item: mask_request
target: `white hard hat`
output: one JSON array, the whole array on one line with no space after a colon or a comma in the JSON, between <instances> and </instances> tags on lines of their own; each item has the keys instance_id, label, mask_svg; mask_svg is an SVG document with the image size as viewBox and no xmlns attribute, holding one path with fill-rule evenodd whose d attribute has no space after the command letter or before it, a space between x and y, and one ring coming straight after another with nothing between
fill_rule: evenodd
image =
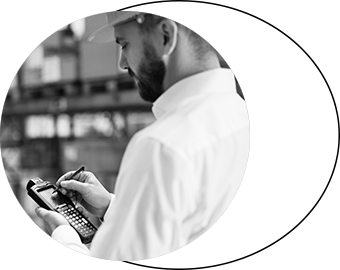
<instances>
[{"instance_id":1,"label":"white hard hat","mask_svg":"<svg viewBox=\"0 0 340 270\"><path fill-rule=\"evenodd\" d=\"M142 23L143 18L141 16L142 12L124 11L116 11L112 12L106 13L107 24L99 29L97 30L89 36L88 41L90 42L103 43L107 43L111 42L115 40L114 31L114 27L128 22L136 19L139 23Z\"/></svg>"}]
</instances>

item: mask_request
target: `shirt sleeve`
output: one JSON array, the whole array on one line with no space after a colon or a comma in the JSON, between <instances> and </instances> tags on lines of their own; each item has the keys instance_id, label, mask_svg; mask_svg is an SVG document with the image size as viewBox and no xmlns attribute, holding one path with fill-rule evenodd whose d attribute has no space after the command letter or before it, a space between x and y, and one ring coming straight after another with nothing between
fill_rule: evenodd
<instances>
[{"instance_id":1,"label":"shirt sleeve","mask_svg":"<svg viewBox=\"0 0 340 270\"><path fill-rule=\"evenodd\" d=\"M100 221L104 222L107 215L107 213L109 213L111 208L112 208L113 203L114 205L115 195L113 194L111 194L111 200L109 205L104 215L100 220Z\"/></svg>"},{"instance_id":2,"label":"shirt sleeve","mask_svg":"<svg viewBox=\"0 0 340 270\"><path fill-rule=\"evenodd\" d=\"M91 255L101 258L113 260L138 260L150 258L166 254L184 245L180 238L181 230L180 221L181 189L178 175L185 163L167 147L152 139L135 140L128 147L124 156L117 181L115 202L105 216L105 222L101 225L91 246Z\"/></svg>"},{"instance_id":3,"label":"shirt sleeve","mask_svg":"<svg viewBox=\"0 0 340 270\"><path fill-rule=\"evenodd\" d=\"M84 254L89 255L90 253L89 249L81 242L80 238L77 233L71 226L67 225L61 225L56 228L53 232L51 236L52 236L52 238L64 245L76 251Z\"/></svg>"}]
</instances>

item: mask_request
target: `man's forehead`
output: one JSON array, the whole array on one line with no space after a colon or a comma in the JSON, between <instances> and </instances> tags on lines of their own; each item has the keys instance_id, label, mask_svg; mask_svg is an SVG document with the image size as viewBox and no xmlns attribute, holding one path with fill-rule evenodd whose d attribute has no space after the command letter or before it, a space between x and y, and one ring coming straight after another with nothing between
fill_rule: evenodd
<instances>
[{"instance_id":1,"label":"man's forehead","mask_svg":"<svg viewBox=\"0 0 340 270\"><path fill-rule=\"evenodd\" d=\"M116 40L122 40L132 38L137 35L139 34L137 24L132 21L114 27L114 32Z\"/></svg>"}]
</instances>

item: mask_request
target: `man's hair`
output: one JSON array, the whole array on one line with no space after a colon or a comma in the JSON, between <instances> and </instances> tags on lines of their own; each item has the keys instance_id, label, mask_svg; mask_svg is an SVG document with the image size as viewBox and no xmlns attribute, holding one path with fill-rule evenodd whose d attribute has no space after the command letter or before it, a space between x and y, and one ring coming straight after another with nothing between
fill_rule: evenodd
<instances>
[{"instance_id":1,"label":"man's hair","mask_svg":"<svg viewBox=\"0 0 340 270\"><path fill-rule=\"evenodd\" d=\"M216 24L208 22L193 18L187 15L181 11L153 11L149 13L145 13L145 19L144 23L140 25L141 31L145 33L149 33L163 20L168 18L174 20L178 27L182 27L188 35L189 39L195 50L196 56L202 61L207 54L212 52L216 53L217 47L217 37L218 27Z\"/></svg>"}]
</instances>

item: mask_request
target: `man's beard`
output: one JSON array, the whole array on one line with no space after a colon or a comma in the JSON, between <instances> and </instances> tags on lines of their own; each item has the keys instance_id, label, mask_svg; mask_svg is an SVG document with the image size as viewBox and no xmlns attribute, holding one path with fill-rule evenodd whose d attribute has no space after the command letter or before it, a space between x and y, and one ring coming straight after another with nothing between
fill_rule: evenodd
<instances>
[{"instance_id":1,"label":"man's beard","mask_svg":"<svg viewBox=\"0 0 340 270\"><path fill-rule=\"evenodd\" d=\"M136 83L139 89L139 93L142 99L149 102L155 102L158 98L164 91L163 83L165 75L166 69L165 65L161 58L156 53L155 49L152 45L145 42L143 51L144 55L138 68L138 75L129 68L128 71L130 76L136 79Z\"/></svg>"}]
</instances>

